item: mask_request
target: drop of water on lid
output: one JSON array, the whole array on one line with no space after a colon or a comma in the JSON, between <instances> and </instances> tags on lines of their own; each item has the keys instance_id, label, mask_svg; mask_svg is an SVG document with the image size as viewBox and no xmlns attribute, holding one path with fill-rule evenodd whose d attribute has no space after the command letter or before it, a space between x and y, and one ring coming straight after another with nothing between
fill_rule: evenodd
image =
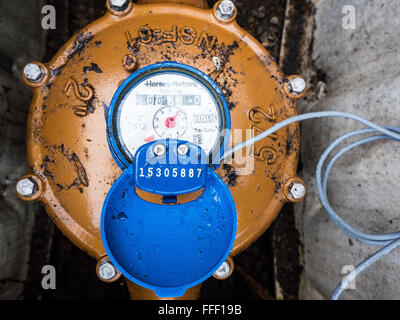
<instances>
[{"instance_id":1,"label":"drop of water on lid","mask_svg":"<svg viewBox=\"0 0 400 320\"><path fill-rule=\"evenodd\" d=\"M123 220L127 220L128 217L127 216L124 212L120 212L117 217L119 221L120 220L123 221Z\"/></svg>"}]
</instances>

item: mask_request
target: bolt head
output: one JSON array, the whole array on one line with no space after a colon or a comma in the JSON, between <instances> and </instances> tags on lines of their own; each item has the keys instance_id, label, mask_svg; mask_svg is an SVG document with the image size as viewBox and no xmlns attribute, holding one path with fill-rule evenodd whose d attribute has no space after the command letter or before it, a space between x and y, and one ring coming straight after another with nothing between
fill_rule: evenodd
<instances>
[{"instance_id":1,"label":"bolt head","mask_svg":"<svg viewBox=\"0 0 400 320\"><path fill-rule=\"evenodd\" d=\"M17 182L16 188L17 192L22 196L25 197L29 197L33 196L36 192L37 191L37 187L36 183L32 180L28 178L25 178Z\"/></svg>"},{"instance_id":2,"label":"bolt head","mask_svg":"<svg viewBox=\"0 0 400 320\"><path fill-rule=\"evenodd\" d=\"M224 20L228 20L234 16L236 8L234 3L230 0L224 0L222 1L221 1L216 10L216 13L219 19Z\"/></svg>"},{"instance_id":3,"label":"bolt head","mask_svg":"<svg viewBox=\"0 0 400 320\"><path fill-rule=\"evenodd\" d=\"M185 144L182 144L178 146L178 154L181 156L186 156L189 151L189 147Z\"/></svg>"},{"instance_id":4,"label":"bolt head","mask_svg":"<svg viewBox=\"0 0 400 320\"><path fill-rule=\"evenodd\" d=\"M117 275L117 271L115 267L108 261L104 261L99 267L99 276L104 280L108 281L112 279Z\"/></svg>"},{"instance_id":5,"label":"bolt head","mask_svg":"<svg viewBox=\"0 0 400 320\"><path fill-rule=\"evenodd\" d=\"M165 155L166 153L166 146L162 144L157 144L153 147L153 151L154 153L157 157L161 157Z\"/></svg>"},{"instance_id":6,"label":"bolt head","mask_svg":"<svg viewBox=\"0 0 400 320\"><path fill-rule=\"evenodd\" d=\"M297 95L303 93L306 88L306 83L304 79L299 77L296 77L289 80L289 88L290 92Z\"/></svg>"},{"instance_id":7,"label":"bolt head","mask_svg":"<svg viewBox=\"0 0 400 320\"><path fill-rule=\"evenodd\" d=\"M231 269L230 265L228 261L224 261L214 274L215 277L223 279L223 278L227 278L229 276Z\"/></svg>"},{"instance_id":8,"label":"bolt head","mask_svg":"<svg viewBox=\"0 0 400 320\"><path fill-rule=\"evenodd\" d=\"M128 7L130 0L109 0L109 4L112 9L118 11L123 11Z\"/></svg>"},{"instance_id":9,"label":"bolt head","mask_svg":"<svg viewBox=\"0 0 400 320\"><path fill-rule=\"evenodd\" d=\"M137 67L137 59L134 55L130 54L127 54L129 55L124 56L123 60L123 64L124 68L128 71L134 71Z\"/></svg>"},{"instance_id":10,"label":"bolt head","mask_svg":"<svg viewBox=\"0 0 400 320\"><path fill-rule=\"evenodd\" d=\"M35 83L39 82L43 79L45 72L41 66L37 64L33 63L29 63L24 67L23 72L26 79L31 82L35 82Z\"/></svg>"},{"instance_id":11,"label":"bolt head","mask_svg":"<svg viewBox=\"0 0 400 320\"><path fill-rule=\"evenodd\" d=\"M306 190L305 186L301 183L293 183L293 184L290 188L290 193L295 200L296 198L296 200L304 198L305 194L306 194Z\"/></svg>"},{"instance_id":12,"label":"bolt head","mask_svg":"<svg viewBox=\"0 0 400 320\"><path fill-rule=\"evenodd\" d=\"M214 56L213 58L212 56L212 60L214 65L216 69L220 69L221 67L221 59L218 57Z\"/></svg>"}]
</instances>

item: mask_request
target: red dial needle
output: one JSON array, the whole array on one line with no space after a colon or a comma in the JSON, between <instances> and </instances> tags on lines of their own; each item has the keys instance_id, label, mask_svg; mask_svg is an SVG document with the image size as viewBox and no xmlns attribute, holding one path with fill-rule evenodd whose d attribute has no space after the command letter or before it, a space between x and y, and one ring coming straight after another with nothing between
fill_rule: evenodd
<instances>
[{"instance_id":1,"label":"red dial needle","mask_svg":"<svg viewBox=\"0 0 400 320\"><path fill-rule=\"evenodd\" d=\"M176 118L181 111L179 111L175 114L176 115L172 117L168 117L165 121L165 124L167 128L175 128L176 124Z\"/></svg>"}]
</instances>

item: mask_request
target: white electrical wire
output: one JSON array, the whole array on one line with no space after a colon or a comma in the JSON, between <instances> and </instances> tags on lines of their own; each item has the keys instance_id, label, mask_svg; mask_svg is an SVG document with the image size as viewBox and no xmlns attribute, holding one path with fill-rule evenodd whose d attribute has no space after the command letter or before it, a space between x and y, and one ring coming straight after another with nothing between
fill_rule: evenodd
<instances>
[{"instance_id":1,"label":"white electrical wire","mask_svg":"<svg viewBox=\"0 0 400 320\"><path fill-rule=\"evenodd\" d=\"M381 140L391 140L400 141L400 128L394 127L382 127L358 116L350 113L332 111L324 111L305 114L289 118L275 125L269 129L258 135L233 147L225 152L221 159L225 159L235 152L265 138L275 132L292 123L310 119L334 117L351 119L361 123L370 128L368 129L357 130L346 134L340 137L331 144L322 155L318 163L316 171L316 183L320 200L330 218L339 228L350 236L363 242L384 247L379 250L362 262L340 282L331 297L332 300L337 300L342 293L356 277L358 275L367 268L400 245L400 232L381 234L369 234L356 229L339 217L328 201L327 192L327 184L330 172L335 162L345 153L360 145L374 141ZM348 139L348 138L373 133L377 133L377 135L364 138L351 143L341 148L330 160L323 171L324 166L327 159L333 150L341 143Z\"/></svg>"}]
</instances>

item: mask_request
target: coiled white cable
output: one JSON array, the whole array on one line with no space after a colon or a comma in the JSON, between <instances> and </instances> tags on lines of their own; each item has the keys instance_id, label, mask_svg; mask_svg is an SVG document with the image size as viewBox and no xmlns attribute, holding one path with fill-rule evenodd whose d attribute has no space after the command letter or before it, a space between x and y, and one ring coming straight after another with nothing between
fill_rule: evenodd
<instances>
[{"instance_id":1,"label":"coiled white cable","mask_svg":"<svg viewBox=\"0 0 400 320\"><path fill-rule=\"evenodd\" d=\"M235 152L265 138L275 132L292 123L310 119L335 117L351 119L361 123L370 128L370 129L357 130L346 134L340 137L331 144L322 155L318 163L316 171L316 183L320 200L330 218L339 228L350 236L363 242L384 247L379 250L358 265L353 272L349 273L340 283L335 290L331 297L332 300L337 300L342 293L356 277L359 274L367 268L400 245L400 232L381 234L369 234L356 229L344 221L335 211L331 206L328 200L327 193L327 184L330 172L335 162L345 153L360 145L378 140L391 140L400 141L400 128L394 127L382 127L372 122L353 114L343 112L331 111L324 111L305 114L289 118L275 125L269 129L258 135L233 147L225 152L222 159L225 159ZM374 136L370 136L351 143L340 149L330 160L323 171L324 165L332 151L341 143L348 139L348 138L373 133L378 133Z\"/></svg>"}]
</instances>

